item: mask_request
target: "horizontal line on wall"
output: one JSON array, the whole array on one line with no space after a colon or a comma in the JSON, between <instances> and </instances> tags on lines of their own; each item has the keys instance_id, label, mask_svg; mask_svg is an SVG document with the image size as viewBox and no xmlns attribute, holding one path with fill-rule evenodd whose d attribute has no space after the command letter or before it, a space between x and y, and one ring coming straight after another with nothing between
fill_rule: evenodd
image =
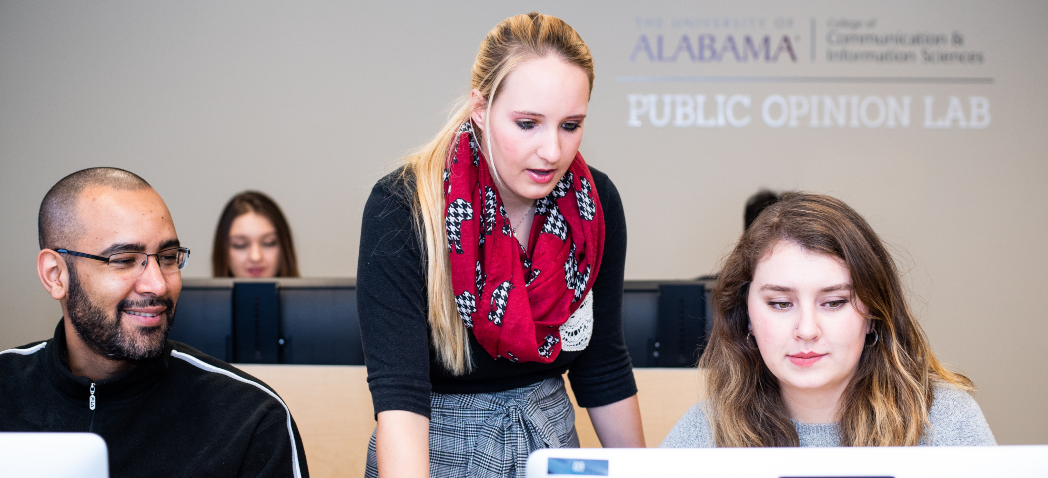
<instances>
[{"instance_id":1,"label":"horizontal line on wall","mask_svg":"<svg viewBox=\"0 0 1048 478\"><path fill-rule=\"evenodd\" d=\"M810 76L806 77L784 76L618 76L616 80L621 83L837 83L862 84L993 84L994 78L964 77L854 77L832 76Z\"/></svg>"}]
</instances>

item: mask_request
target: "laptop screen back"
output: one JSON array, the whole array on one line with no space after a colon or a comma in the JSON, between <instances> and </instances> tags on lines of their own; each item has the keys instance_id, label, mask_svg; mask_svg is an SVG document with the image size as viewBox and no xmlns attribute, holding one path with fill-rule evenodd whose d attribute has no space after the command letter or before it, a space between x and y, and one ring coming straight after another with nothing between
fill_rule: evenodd
<instances>
[{"instance_id":1,"label":"laptop screen back","mask_svg":"<svg viewBox=\"0 0 1048 478\"><path fill-rule=\"evenodd\" d=\"M960 447L828 448L635 449L547 449L534 451L527 463L527 478L575 477L648 477L819 478L985 478L998 477L1021 478L1048 477L1048 446Z\"/></svg>"},{"instance_id":2,"label":"laptop screen back","mask_svg":"<svg viewBox=\"0 0 1048 478\"><path fill-rule=\"evenodd\" d=\"M68 478L109 478L107 447L102 438L97 435L89 433L37 433L5 432L0 434L0 476L5 477Z\"/></svg>"}]
</instances>

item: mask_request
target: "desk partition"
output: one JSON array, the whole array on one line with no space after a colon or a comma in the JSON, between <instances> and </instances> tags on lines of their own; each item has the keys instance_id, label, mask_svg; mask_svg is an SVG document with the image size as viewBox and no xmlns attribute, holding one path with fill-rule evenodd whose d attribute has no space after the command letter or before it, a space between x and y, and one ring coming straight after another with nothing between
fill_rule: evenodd
<instances>
[{"instance_id":1,"label":"desk partition","mask_svg":"<svg viewBox=\"0 0 1048 478\"><path fill-rule=\"evenodd\" d=\"M364 365L356 303L356 284L353 278L210 279L186 278L183 284L170 337L228 362L336 365ZM634 367L686 367L695 365L709 335L709 281L625 281L623 301L623 330Z\"/></svg>"}]
</instances>

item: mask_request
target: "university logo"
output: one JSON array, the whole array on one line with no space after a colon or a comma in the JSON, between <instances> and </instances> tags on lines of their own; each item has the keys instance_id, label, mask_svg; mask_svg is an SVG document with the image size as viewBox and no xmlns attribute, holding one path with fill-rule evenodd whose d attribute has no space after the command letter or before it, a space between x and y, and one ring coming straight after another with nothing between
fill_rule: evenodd
<instances>
[{"instance_id":1,"label":"university logo","mask_svg":"<svg viewBox=\"0 0 1048 478\"><path fill-rule=\"evenodd\" d=\"M782 58L787 58L794 63L798 60L792 41L787 34L775 39L772 35L756 36L746 35L739 38L730 34L720 37L711 34L683 35L677 40L664 38L662 34L651 36L641 33L630 55L631 62L642 61L672 63L686 61L709 63L714 62L733 61L741 63L753 62L776 63Z\"/></svg>"}]
</instances>

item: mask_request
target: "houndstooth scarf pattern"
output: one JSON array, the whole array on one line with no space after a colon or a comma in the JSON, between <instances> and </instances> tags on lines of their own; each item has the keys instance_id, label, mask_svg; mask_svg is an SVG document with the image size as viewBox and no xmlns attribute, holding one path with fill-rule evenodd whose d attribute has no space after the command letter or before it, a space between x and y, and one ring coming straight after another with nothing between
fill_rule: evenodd
<instances>
[{"instance_id":1,"label":"houndstooth scarf pattern","mask_svg":"<svg viewBox=\"0 0 1048 478\"><path fill-rule=\"evenodd\" d=\"M604 225L602 208L589 169L578 152L568 169L546 197L535 200L535 215L525 251L515 238L489 166L475 140L471 124L467 122L462 126L452 146L452 154L445 171L445 224L456 306L465 327L469 328L480 345L495 359L504 358L510 361L552 363L561 351L560 327L581 306L581 300L591 289L599 269L604 243Z\"/></svg>"}]
</instances>

